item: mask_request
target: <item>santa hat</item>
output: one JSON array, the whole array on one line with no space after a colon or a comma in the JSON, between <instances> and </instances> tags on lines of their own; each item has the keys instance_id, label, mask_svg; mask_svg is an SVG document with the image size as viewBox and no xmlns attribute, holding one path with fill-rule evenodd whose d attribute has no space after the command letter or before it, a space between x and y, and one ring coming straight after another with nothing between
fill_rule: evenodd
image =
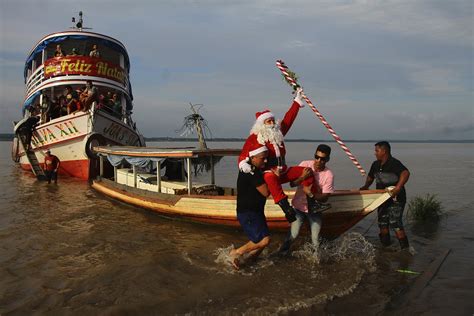
<instances>
[{"instance_id":1,"label":"santa hat","mask_svg":"<svg viewBox=\"0 0 474 316\"><path fill-rule=\"evenodd\" d=\"M268 110L264 110L264 111L256 113L256 121L262 123L267 119L271 118L275 118L274 117L273 113Z\"/></svg>"},{"instance_id":2,"label":"santa hat","mask_svg":"<svg viewBox=\"0 0 474 316\"><path fill-rule=\"evenodd\" d=\"M251 157L255 156L263 152L267 151L267 147L264 145L259 144L257 141L251 143L249 148L249 152L248 156Z\"/></svg>"}]
</instances>

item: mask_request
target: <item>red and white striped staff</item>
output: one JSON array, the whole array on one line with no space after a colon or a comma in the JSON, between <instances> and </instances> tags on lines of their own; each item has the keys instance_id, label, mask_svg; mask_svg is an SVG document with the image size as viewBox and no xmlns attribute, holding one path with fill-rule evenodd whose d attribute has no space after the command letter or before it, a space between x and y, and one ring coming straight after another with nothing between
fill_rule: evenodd
<instances>
[{"instance_id":1,"label":"red and white striped staff","mask_svg":"<svg viewBox=\"0 0 474 316\"><path fill-rule=\"evenodd\" d=\"M326 120L322 115L316 108L312 103L310 99L306 96L304 92L302 92L302 96L315 114L321 121L336 141L341 147L363 176L367 175L365 171L362 167L358 161L341 139L332 128ZM277 60L276 63L277 68L281 71L286 81L296 90L300 85L296 81L296 77L293 72L291 72L282 60Z\"/></svg>"}]
</instances>

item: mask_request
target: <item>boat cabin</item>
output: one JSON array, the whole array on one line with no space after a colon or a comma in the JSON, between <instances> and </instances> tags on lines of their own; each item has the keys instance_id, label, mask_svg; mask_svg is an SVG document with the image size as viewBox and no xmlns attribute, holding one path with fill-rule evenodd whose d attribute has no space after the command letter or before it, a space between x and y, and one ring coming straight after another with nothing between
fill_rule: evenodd
<instances>
[{"instance_id":1,"label":"boat cabin","mask_svg":"<svg viewBox=\"0 0 474 316\"><path fill-rule=\"evenodd\" d=\"M215 163L219 157L228 156L239 156L241 149L201 149L189 147L181 148L137 147L99 146L92 149L100 157L99 177L103 178L106 174L106 164L113 166L113 178L116 183L130 187L155 192L177 195L236 195L236 188L217 186L215 179ZM210 183L200 183L193 181L194 168L193 163L205 160L210 164ZM167 170L162 174L163 166Z\"/></svg>"}]
</instances>

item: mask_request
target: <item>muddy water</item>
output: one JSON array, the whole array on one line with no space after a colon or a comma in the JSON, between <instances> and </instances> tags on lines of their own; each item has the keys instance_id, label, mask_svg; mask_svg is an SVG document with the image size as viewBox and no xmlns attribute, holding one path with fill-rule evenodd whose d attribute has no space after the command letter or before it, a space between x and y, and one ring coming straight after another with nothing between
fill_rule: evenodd
<instances>
[{"instance_id":1,"label":"muddy water","mask_svg":"<svg viewBox=\"0 0 474 316\"><path fill-rule=\"evenodd\" d=\"M299 240L297 249L291 257L282 258L273 255L285 235L274 234L271 246L256 263L235 273L226 262L226 256L232 244L238 246L246 241L242 232L168 219L109 199L91 190L88 184L74 179L61 178L57 186L40 183L16 167L9 159L9 143L1 142L0 147L0 204L0 314L119 314L289 314L296 315L331 314L384 314L471 315L474 311L474 275L473 192L474 144L393 144L393 153L411 169L412 176L407 186L408 198L429 193L437 193L446 209L446 215L438 225L418 225L407 223L407 231L416 254L400 253L396 244L384 249L379 246L374 215L370 215L350 232L335 241L324 244L316 254L305 238ZM336 188L358 188L364 181L342 152L332 143L334 154L329 164L336 174ZM405 295L419 275L396 272L401 269L422 273L446 248L452 250L435 277L417 297L409 301ZM316 144L304 143L288 143L290 165L311 156ZM222 160L216 173L218 182L232 185L235 180L235 163L233 159ZM371 143L355 143L348 145L367 169L373 159ZM239 147L241 143L210 143L210 147Z\"/></svg>"}]
</instances>

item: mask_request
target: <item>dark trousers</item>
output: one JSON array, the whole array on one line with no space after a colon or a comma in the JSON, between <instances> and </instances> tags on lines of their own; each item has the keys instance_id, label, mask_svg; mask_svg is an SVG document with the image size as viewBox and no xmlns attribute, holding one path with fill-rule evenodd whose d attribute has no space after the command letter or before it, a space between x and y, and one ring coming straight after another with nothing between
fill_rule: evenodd
<instances>
[{"instance_id":1,"label":"dark trousers","mask_svg":"<svg viewBox=\"0 0 474 316\"><path fill-rule=\"evenodd\" d=\"M45 171L46 178L49 184L50 182L51 184L51 180L54 180L55 183L57 183L57 172L53 170L54 171Z\"/></svg>"}]
</instances>

